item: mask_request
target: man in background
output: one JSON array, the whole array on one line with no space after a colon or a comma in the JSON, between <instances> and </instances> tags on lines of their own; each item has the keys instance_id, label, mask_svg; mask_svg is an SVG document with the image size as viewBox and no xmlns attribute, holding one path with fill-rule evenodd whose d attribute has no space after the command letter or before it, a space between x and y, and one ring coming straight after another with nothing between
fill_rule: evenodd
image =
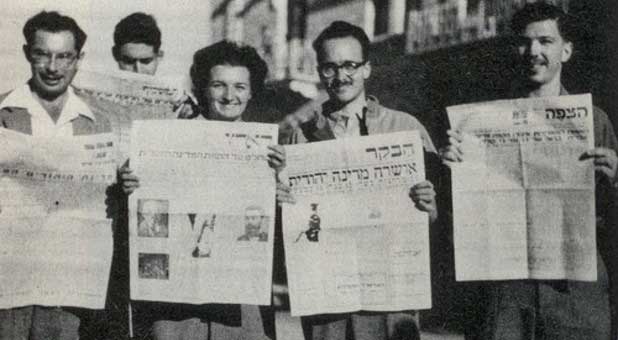
<instances>
[{"instance_id":1,"label":"man in background","mask_svg":"<svg viewBox=\"0 0 618 340\"><path fill-rule=\"evenodd\" d=\"M142 74L155 75L160 60L164 53L160 50L161 44L161 32L154 17L150 15L140 12L136 12L122 19L116 26L114 32L114 45L112 49L113 56L118 64L119 69Z\"/></svg>"}]
</instances>

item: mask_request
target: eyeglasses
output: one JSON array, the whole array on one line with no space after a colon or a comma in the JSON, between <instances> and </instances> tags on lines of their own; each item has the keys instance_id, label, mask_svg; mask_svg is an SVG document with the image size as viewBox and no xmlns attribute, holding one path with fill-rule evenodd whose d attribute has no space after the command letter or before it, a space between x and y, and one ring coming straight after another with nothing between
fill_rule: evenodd
<instances>
[{"instance_id":1,"label":"eyeglasses","mask_svg":"<svg viewBox=\"0 0 618 340\"><path fill-rule=\"evenodd\" d=\"M358 62L350 61L345 61L341 64L329 63L323 63L318 66L318 71L323 77L330 78L335 76L338 70L342 70L345 75L350 76L354 75L361 66L366 65L367 61Z\"/></svg>"},{"instance_id":2,"label":"eyeglasses","mask_svg":"<svg viewBox=\"0 0 618 340\"><path fill-rule=\"evenodd\" d=\"M73 64L73 63L77 58L77 54L71 52L61 53L55 54L38 50L35 50L31 52L30 56L33 63L39 65L47 65L53 60L55 60L56 66L59 68L66 68Z\"/></svg>"}]
</instances>

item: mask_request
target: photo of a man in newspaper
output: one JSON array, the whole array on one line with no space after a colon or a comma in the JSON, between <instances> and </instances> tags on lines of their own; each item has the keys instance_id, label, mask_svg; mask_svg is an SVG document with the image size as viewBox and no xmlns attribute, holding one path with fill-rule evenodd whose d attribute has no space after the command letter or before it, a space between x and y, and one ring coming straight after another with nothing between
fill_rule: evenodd
<instances>
[{"instance_id":1,"label":"photo of a man in newspaper","mask_svg":"<svg viewBox=\"0 0 618 340\"><path fill-rule=\"evenodd\" d=\"M138 199L138 236L143 237L156 237L167 238L169 235L169 213L168 215L169 203L167 200L148 199Z\"/></svg>"},{"instance_id":2,"label":"photo of a man in newspaper","mask_svg":"<svg viewBox=\"0 0 618 340\"><path fill-rule=\"evenodd\" d=\"M268 238L268 234L265 229L268 224L264 222L267 217L265 217L264 210L261 206L250 206L245 209L245 229L244 234L240 235L237 239L237 241L250 241L267 242Z\"/></svg>"}]
</instances>

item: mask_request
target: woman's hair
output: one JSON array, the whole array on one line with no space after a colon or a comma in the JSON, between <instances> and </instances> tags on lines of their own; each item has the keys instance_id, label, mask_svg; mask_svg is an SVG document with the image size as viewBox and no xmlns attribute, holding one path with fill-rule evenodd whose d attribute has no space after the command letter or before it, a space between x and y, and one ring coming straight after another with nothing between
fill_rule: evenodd
<instances>
[{"instance_id":1,"label":"woman's hair","mask_svg":"<svg viewBox=\"0 0 618 340\"><path fill-rule=\"evenodd\" d=\"M208 86L210 74L210 70L217 65L244 66L249 70L252 95L260 94L264 87L264 82L268 72L268 68L265 62L253 47L246 45L240 45L236 43L224 40L196 51L193 57L193 63L190 70L191 79L195 94L199 97L200 102L203 102L203 89Z\"/></svg>"}]
</instances>

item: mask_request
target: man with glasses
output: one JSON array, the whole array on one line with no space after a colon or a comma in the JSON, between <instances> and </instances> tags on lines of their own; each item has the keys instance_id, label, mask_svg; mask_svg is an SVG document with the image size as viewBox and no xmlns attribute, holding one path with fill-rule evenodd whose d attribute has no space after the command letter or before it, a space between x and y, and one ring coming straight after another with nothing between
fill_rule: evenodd
<instances>
[{"instance_id":1,"label":"man with glasses","mask_svg":"<svg viewBox=\"0 0 618 340\"><path fill-rule=\"evenodd\" d=\"M435 157L436 151L427 131L421 123L409 114L389 109L381 105L375 97L367 96L365 92L365 82L371 74L371 65L368 59L369 39L361 28L342 21L335 21L321 33L313 43L313 47L317 54L319 76L329 96L329 100L315 108L313 116L294 131L290 139L290 143L302 143L349 137L409 130L418 130L421 135L426 153ZM346 339L361 340L414 339L418 337L412 310L399 312L364 312L322 315L303 317L302 321L306 339ZM437 220L435 192L431 182L425 181L412 187L409 194L417 208L429 213L431 223Z\"/></svg>"},{"instance_id":2,"label":"man with glasses","mask_svg":"<svg viewBox=\"0 0 618 340\"><path fill-rule=\"evenodd\" d=\"M57 13L43 11L28 20L22 30L27 43L23 47L24 54L30 64L31 78L26 84L0 96L0 122L4 128L39 137L60 138L100 133L110 131L109 122L102 117L95 115L83 101L76 96L70 85L77 71L84 54L82 50L87 36L72 18ZM75 314L76 308L70 311L60 307L27 306L25 307L0 310L0 340L79 339L80 318Z\"/></svg>"}]
</instances>

